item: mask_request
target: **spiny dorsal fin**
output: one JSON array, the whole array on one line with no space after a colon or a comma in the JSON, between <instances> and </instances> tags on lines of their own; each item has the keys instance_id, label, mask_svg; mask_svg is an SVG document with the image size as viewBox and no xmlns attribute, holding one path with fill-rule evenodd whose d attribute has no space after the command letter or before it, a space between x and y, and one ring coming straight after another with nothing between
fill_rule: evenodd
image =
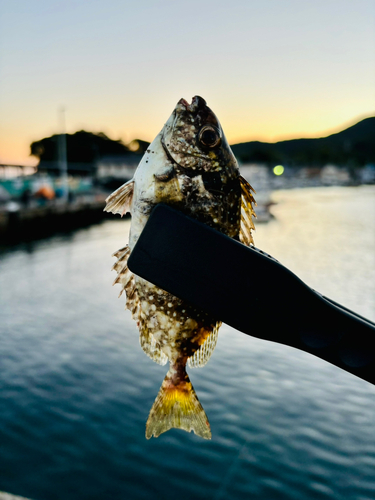
<instances>
[{"instance_id":1,"label":"spiny dorsal fin","mask_svg":"<svg viewBox=\"0 0 375 500\"><path fill-rule=\"evenodd\" d=\"M106 199L106 206L103 210L115 214L119 214L122 216L131 211L131 206L133 197L134 187L134 180L130 180L115 191Z\"/></svg>"},{"instance_id":2,"label":"spiny dorsal fin","mask_svg":"<svg viewBox=\"0 0 375 500\"><path fill-rule=\"evenodd\" d=\"M253 207L257 205L251 192L255 193L255 191L249 183L240 175L241 195L241 212L240 235L240 241L246 245L249 246L254 244L252 232L255 228L253 223L252 216L256 217Z\"/></svg>"},{"instance_id":3,"label":"spiny dorsal fin","mask_svg":"<svg viewBox=\"0 0 375 500\"><path fill-rule=\"evenodd\" d=\"M113 271L114 269L117 273L116 279L114 280L113 285L117 284L121 284L121 290L119 296L120 297L122 293L128 289L132 288L133 275L130 271L127 266L127 261L130 254L130 249L128 245L127 245L113 254L117 259L115 263L112 268Z\"/></svg>"},{"instance_id":4,"label":"spiny dorsal fin","mask_svg":"<svg viewBox=\"0 0 375 500\"><path fill-rule=\"evenodd\" d=\"M117 259L112 269L117 272L117 276L113 284L121 284L121 290L119 296L120 297L125 290L126 296L126 308L130 310L132 314L132 318L139 322L140 316L139 298L135 281L134 274L128 269L127 262L130 255L130 249L128 245L125 246L113 254ZM149 333L147 329L140 326L141 330L140 339L141 346L144 351L152 360L161 365L165 365L168 359L166 355L161 350L153 335Z\"/></svg>"},{"instance_id":5,"label":"spiny dorsal fin","mask_svg":"<svg viewBox=\"0 0 375 500\"><path fill-rule=\"evenodd\" d=\"M128 245L114 253L113 256L117 257L117 260L113 266L112 269L117 271L117 276L113 284L121 284L121 290L119 296L120 297L125 290L126 293L126 308L130 310L134 319L138 321L138 311L137 307L139 300L136 290L135 282L133 273L129 269L127 265L128 258L130 254L130 249Z\"/></svg>"},{"instance_id":6,"label":"spiny dorsal fin","mask_svg":"<svg viewBox=\"0 0 375 500\"><path fill-rule=\"evenodd\" d=\"M202 367L206 365L212 354L216 346L218 337L218 332L220 327L222 323L221 322L217 322L211 334L207 337L205 341L195 353L188 359L188 363L189 367L193 368Z\"/></svg>"}]
</instances>

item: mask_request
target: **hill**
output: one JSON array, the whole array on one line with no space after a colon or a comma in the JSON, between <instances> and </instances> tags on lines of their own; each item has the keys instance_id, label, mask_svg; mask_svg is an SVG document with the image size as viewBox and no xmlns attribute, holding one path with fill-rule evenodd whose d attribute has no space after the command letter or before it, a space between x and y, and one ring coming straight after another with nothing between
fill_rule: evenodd
<instances>
[{"instance_id":1,"label":"hill","mask_svg":"<svg viewBox=\"0 0 375 500\"><path fill-rule=\"evenodd\" d=\"M120 155L129 154L129 149L119 140L115 141L110 139L103 133L96 134L82 130L72 134L66 134L67 162L91 163L104 156L111 155ZM59 135L55 135L33 142L30 146L30 154L39 158L41 162L57 161L59 152Z\"/></svg>"},{"instance_id":2,"label":"hill","mask_svg":"<svg viewBox=\"0 0 375 500\"><path fill-rule=\"evenodd\" d=\"M231 147L238 160L244 163L263 163L271 165L282 164L293 167L306 166L322 166L328 163L339 165L361 166L370 163L375 163L375 117L369 117L342 131L322 138L310 139L296 139L270 143L257 141L235 144Z\"/></svg>"}]
</instances>

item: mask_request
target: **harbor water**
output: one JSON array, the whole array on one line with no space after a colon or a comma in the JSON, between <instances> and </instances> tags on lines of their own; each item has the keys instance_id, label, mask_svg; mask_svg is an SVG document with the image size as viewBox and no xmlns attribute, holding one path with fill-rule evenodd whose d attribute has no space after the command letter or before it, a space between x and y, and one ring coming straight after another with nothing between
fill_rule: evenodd
<instances>
[{"instance_id":1,"label":"harbor water","mask_svg":"<svg viewBox=\"0 0 375 500\"><path fill-rule=\"evenodd\" d=\"M312 356L288 347L246 336L224 325L220 329L218 345L209 363L202 369L189 369L192 382L211 423L212 440L208 441L179 430L172 430L155 439L145 440L145 422L167 369L152 362L143 352L139 344L137 328L128 311L124 311L125 298L117 299L119 287L110 287L115 276L110 270L114 261L111 254L126 243L131 219L110 220L91 227L2 250L0 271L0 489L37 500L210 499L374 500L375 496L375 387L368 383ZM256 246L269 253L289 268L314 289L371 320L375 321L375 186L325 187L277 191L272 194L274 219L258 226L255 235ZM249 299L248 317L251 324L252 305Z\"/></svg>"}]
</instances>

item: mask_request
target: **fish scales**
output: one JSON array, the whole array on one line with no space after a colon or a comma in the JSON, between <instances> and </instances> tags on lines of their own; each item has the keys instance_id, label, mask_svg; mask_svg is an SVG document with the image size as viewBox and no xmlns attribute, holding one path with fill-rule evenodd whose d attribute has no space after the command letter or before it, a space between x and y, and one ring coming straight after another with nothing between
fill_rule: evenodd
<instances>
[{"instance_id":1,"label":"fish scales","mask_svg":"<svg viewBox=\"0 0 375 500\"><path fill-rule=\"evenodd\" d=\"M255 202L250 184L240 176L236 160L228 144L218 119L208 106L203 98L195 96L190 104L182 98L161 131L150 145L143 157L132 180L122 186L108 197L105 211L123 215L129 211L132 216L128 245L113 254L117 259L114 268L118 274L115 283L119 283L126 294L126 304L137 324L140 334L140 344L147 355L156 362L163 365L169 361L170 367L150 412L146 425L146 437L158 436L171 428L179 428L193 432L206 439L211 439L210 425L187 374L186 367L187 362L191 367L204 366L214 351L221 322L151 283L131 273L127 266L127 260L141 233L154 206L158 203L163 202L247 245L253 244L252 235Z\"/></svg>"}]
</instances>

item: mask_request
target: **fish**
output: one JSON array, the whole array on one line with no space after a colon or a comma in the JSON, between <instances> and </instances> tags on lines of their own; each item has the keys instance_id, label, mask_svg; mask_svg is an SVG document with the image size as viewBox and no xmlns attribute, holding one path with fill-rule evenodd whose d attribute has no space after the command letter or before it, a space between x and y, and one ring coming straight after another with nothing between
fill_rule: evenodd
<instances>
[{"instance_id":1,"label":"fish","mask_svg":"<svg viewBox=\"0 0 375 500\"><path fill-rule=\"evenodd\" d=\"M141 160L132 179L107 197L105 211L122 215L131 212L131 225L128 244L113 254L116 259L113 269L118 273L114 283L121 286L120 296L125 290L126 298L126 308L130 310L139 330L141 348L155 362L164 366L169 360L169 368L148 417L146 425L146 438L156 437L172 428L176 428L191 432L205 439L211 439L211 428L205 412L190 381L186 367L202 367L208 362L216 346L221 321L198 309L129 271L127 261L155 205L164 203L205 224L249 246L254 244L252 232L255 228L253 222L255 202L253 195L254 189L240 174L236 159L231 150L218 119L202 97L194 96L190 105L185 99L180 99L165 125L150 145Z\"/></svg>"}]
</instances>

